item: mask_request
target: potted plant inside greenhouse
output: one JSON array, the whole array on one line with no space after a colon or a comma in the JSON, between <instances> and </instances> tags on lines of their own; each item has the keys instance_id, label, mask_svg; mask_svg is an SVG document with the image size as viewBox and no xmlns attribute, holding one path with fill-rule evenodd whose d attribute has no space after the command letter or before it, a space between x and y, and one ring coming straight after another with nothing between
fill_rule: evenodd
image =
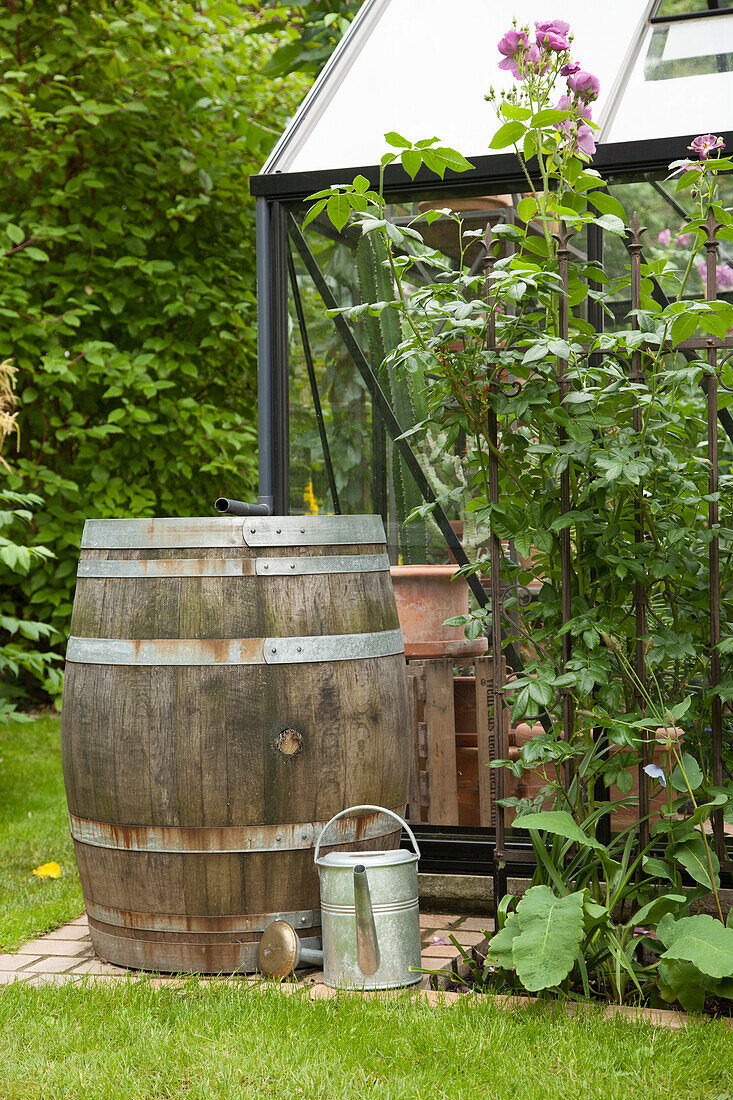
<instances>
[{"instance_id":1,"label":"potted plant inside greenhouse","mask_svg":"<svg viewBox=\"0 0 733 1100\"><path fill-rule=\"evenodd\" d=\"M498 798L535 850L537 868L532 886L519 901L507 893L498 908L498 925L483 965L471 964L476 986L659 1004L677 1000L692 1010L733 997L733 928L720 903L720 865L727 860L724 819L733 809L733 789L722 737L731 720L722 711L733 695L727 624L733 616L733 581L727 569L732 536L720 511L732 477L718 468L718 394L728 394L733 305L717 295L731 284L726 251L733 236L723 139L709 133L695 138L670 167L670 181L685 217L676 257L662 229L655 258L642 257L645 230L633 210L627 212L592 165L599 80L573 56L570 25L556 19L507 30L499 43L499 68L513 74L513 87L494 96L501 124L490 145L515 150L526 184L516 223L487 228L484 270L466 271L427 246L416 224L396 224L387 217L383 181L386 166L398 160L411 177L425 166L440 173L461 167L459 155L430 138L417 141L389 132L378 187L363 178L314 193L306 222L325 213L340 230L350 221L380 256L385 287L369 301L343 311L349 319L367 314L396 330L384 360L388 369L422 379L423 422L451 448L459 438L471 440L476 457L465 470L470 512L490 529L490 555L479 552L463 572L491 567L491 604L460 618L470 634L490 624L495 663L494 723L508 705L514 723L540 713L544 729L514 758L495 759L496 772L540 777L532 799ZM609 250L605 263L573 245L601 229L626 251ZM635 779L638 783L638 819L612 835L609 815L631 804ZM511 643L524 663L503 681L500 655ZM539 585L538 597L523 605L512 594L514 585ZM502 540L512 540L524 559L516 564L501 553ZM412 511L422 521L436 506L429 500ZM434 272L428 281L413 275L417 264ZM624 312L616 306L620 290L628 297ZM444 487L442 503L449 504L455 488Z\"/></svg>"}]
</instances>

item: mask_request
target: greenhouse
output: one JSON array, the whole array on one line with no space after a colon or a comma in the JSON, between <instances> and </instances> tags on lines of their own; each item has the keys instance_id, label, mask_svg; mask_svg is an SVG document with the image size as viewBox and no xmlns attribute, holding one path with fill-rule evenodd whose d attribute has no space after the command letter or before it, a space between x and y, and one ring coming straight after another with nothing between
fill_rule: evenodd
<instances>
[{"instance_id":1,"label":"greenhouse","mask_svg":"<svg viewBox=\"0 0 733 1100\"><path fill-rule=\"evenodd\" d=\"M440 3L376 0L367 2L251 186L257 197L260 298L260 501L273 501L276 513L350 512L374 509L384 516L394 574L404 567L492 560L490 524L471 511L470 458L464 431L434 424L414 430L426 417L413 375L383 369L380 361L389 350L373 320L333 311L384 298L385 287L369 283L360 231L353 218L338 230L325 209L302 226L315 200L309 197L360 176L377 189L381 159L391 149L384 134L395 133L410 143L437 136L442 144L463 152L473 167L441 177L423 165L412 179L402 165L391 163L384 170L385 217L395 226L416 228L424 247L440 255L440 264L457 275L483 275L487 227L493 238L521 220L519 204L529 194L529 181L514 152L489 149L490 137L503 119L498 114L499 97L486 100L490 83L505 92L515 81L486 63L487 47L507 30L504 10L474 1L462 5L459 19L445 20ZM576 271L603 263L609 287L603 295L589 295L575 312L597 331L612 330L640 308L644 292L662 307L675 299L677 285L667 279L668 264L689 257L689 236L682 229L693 214L688 195L678 192L670 164L687 156L687 147L697 132L713 131L730 147L728 107L733 45L733 13L727 4L628 1L601 8L569 3L563 12L573 31L573 55L597 76L601 87L593 106L597 149L591 164L607 184L606 193L640 221L639 235L622 236L591 223L573 234L567 252ZM479 784L472 752L484 763L480 746L458 734L458 804L462 770L474 792L471 805L458 805L455 799L432 811L422 804L437 868L447 869L459 857L467 867L486 866L486 846L471 826L490 824L501 829L492 801L497 791L481 791L481 813L476 790ZM515 584L515 602L532 605L541 581L511 539L502 538L500 556L513 563L500 583ZM733 435L727 397L721 389L715 442L723 464ZM719 240L716 291L719 300L730 300L731 243ZM469 574L472 599L485 608L492 603L490 578ZM436 255L410 266L410 280L427 284L435 279ZM699 382L700 435L683 445L705 448L706 375ZM704 297L706 265L696 264L683 297ZM570 547L556 581L569 591L578 589ZM545 15L541 4L525 3L514 7L518 27ZM707 345L705 336L685 340L679 354L693 363ZM494 630L516 633L518 609L495 615ZM622 277L637 256L645 278L634 290ZM426 521L403 522L424 501L439 500ZM520 646L510 641L503 651L515 673L521 668ZM531 857L518 837L508 849L508 861ZM624 614L640 614L641 595L632 591ZM720 716L713 722L713 753L722 752ZM506 756L506 740L493 741L490 756ZM507 788L524 795L527 785L507 777ZM724 175L720 184L723 196L731 195ZM645 676L638 645L637 674ZM642 788L642 817L649 797ZM732 346L727 335L715 347ZM573 535L572 554L582 550ZM499 588L494 591L493 606L499 607Z\"/></svg>"}]
</instances>

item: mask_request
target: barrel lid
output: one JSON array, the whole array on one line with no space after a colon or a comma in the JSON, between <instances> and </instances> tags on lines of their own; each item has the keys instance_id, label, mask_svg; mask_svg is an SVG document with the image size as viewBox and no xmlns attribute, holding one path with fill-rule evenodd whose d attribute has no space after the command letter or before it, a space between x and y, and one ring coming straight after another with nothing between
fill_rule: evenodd
<instances>
[{"instance_id":1,"label":"barrel lid","mask_svg":"<svg viewBox=\"0 0 733 1100\"><path fill-rule=\"evenodd\" d=\"M368 868L398 865L417 861L417 854L407 849L396 849L365 852L351 852L335 851L319 857L316 864L320 867L334 867L351 869L360 864Z\"/></svg>"}]
</instances>

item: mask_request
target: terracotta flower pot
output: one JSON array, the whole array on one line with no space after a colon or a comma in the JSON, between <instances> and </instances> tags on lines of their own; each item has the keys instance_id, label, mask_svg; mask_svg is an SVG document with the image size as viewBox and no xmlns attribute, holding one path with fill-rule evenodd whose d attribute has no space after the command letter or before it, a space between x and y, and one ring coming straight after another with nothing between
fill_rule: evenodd
<instances>
[{"instance_id":1,"label":"terracotta flower pot","mask_svg":"<svg viewBox=\"0 0 733 1100\"><path fill-rule=\"evenodd\" d=\"M460 657L474 656L484 654L488 647L487 638L482 636L476 639L466 639L463 627L445 626L444 621L448 618L467 614L469 609L469 587L464 576L453 579L458 570L457 565L403 565L390 568L400 624L404 638L406 658L425 658L451 656Z\"/></svg>"}]
</instances>

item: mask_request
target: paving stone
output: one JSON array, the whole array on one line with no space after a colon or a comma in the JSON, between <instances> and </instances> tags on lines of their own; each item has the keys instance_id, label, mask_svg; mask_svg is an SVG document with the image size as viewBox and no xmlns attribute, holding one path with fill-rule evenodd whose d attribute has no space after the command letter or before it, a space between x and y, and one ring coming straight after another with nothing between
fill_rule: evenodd
<instances>
[{"instance_id":1,"label":"paving stone","mask_svg":"<svg viewBox=\"0 0 733 1100\"><path fill-rule=\"evenodd\" d=\"M445 959L451 959L459 955L459 953L453 944L447 944L449 945L431 943L422 948L421 955L425 957Z\"/></svg>"},{"instance_id":2,"label":"paving stone","mask_svg":"<svg viewBox=\"0 0 733 1100\"><path fill-rule=\"evenodd\" d=\"M452 928L460 921L464 920L466 918L461 915L440 913L433 915L434 924L433 927Z\"/></svg>"},{"instance_id":3,"label":"paving stone","mask_svg":"<svg viewBox=\"0 0 733 1100\"><path fill-rule=\"evenodd\" d=\"M465 917L462 921L460 927L468 931L487 932L493 934L493 929L494 919L492 915L485 917Z\"/></svg>"},{"instance_id":4,"label":"paving stone","mask_svg":"<svg viewBox=\"0 0 733 1100\"><path fill-rule=\"evenodd\" d=\"M89 938L89 927L85 924L68 924L58 929L47 934L43 940L56 940L77 941Z\"/></svg>"},{"instance_id":5,"label":"paving stone","mask_svg":"<svg viewBox=\"0 0 733 1100\"><path fill-rule=\"evenodd\" d=\"M75 958L73 963L77 964L74 971L75 974L106 975L110 976L123 977L131 973L123 968L119 968L95 958L86 961Z\"/></svg>"},{"instance_id":6,"label":"paving stone","mask_svg":"<svg viewBox=\"0 0 733 1100\"><path fill-rule=\"evenodd\" d=\"M31 964L23 973L55 973L60 974L70 970L77 965L79 961L78 957L72 956L53 956L39 959Z\"/></svg>"},{"instance_id":7,"label":"paving stone","mask_svg":"<svg viewBox=\"0 0 733 1100\"><path fill-rule=\"evenodd\" d=\"M14 971L0 970L0 985L8 984L14 981L23 981L26 975L24 971Z\"/></svg>"},{"instance_id":8,"label":"paving stone","mask_svg":"<svg viewBox=\"0 0 733 1100\"><path fill-rule=\"evenodd\" d=\"M441 924L443 918L441 916L433 914L424 914L420 913L419 918L420 930L436 928Z\"/></svg>"},{"instance_id":9,"label":"paving stone","mask_svg":"<svg viewBox=\"0 0 733 1100\"><path fill-rule=\"evenodd\" d=\"M87 948L82 942L60 941L42 937L24 945L19 949L18 954L23 955L55 955L62 956L82 954Z\"/></svg>"},{"instance_id":10,"label":"paving stone","mask_svg":"<svg viewBox=\"0 0 733 1100\"><path fill-rule=\"evenodd\" d=\"M463 947L475 946L482 942L485 938L484 934L480 932L466 930L462 927L452 930L438 929L434 934L446 939L453 935Z\"/></svg>"},{"instance_id":11,"label":"paving stone","mask_svg":"<svg viewBox=\"0 0 733 1100\"><path fill-rule=\"evenodd\" d=\"M88 925L88 918L85 912L79 917L69 923L71 926Z\"/></svg>"},{"instance_id":12,"label":"paving stone","mask_svg":"<svg viewBox=\"0 0 733 1100\"><path fill-rule=\"evenodd\" d=\"M452 958L448 958L444 957L421 954L421 968L433 971L439 971L447 968L449 971L452 967Z\"/></svg>"},{"instance_id":13,"label":"paving stone","mask_svg":"<svg viewBox=\"0 0 733 1100\"><path fill-rule=\"evenodd\" d=\"M36 952L33 956L13 954L0 954L0 970L11 972L18 971L25 967L31 962L36 960L41 957L40 952Z\"/></svg>"},{"instance_id":14,"label":"paving stone","mask_svg":"<svg viewBox=\"0 0 733 1100\"><path fill-rule=\"evenodd\" d=\"M38 972L29 975L23 984L37 986L51 983L56 984L62 984L72 980L73 976L66 973L48 972L50 973Z\"/></svg>"}]
</instances>

